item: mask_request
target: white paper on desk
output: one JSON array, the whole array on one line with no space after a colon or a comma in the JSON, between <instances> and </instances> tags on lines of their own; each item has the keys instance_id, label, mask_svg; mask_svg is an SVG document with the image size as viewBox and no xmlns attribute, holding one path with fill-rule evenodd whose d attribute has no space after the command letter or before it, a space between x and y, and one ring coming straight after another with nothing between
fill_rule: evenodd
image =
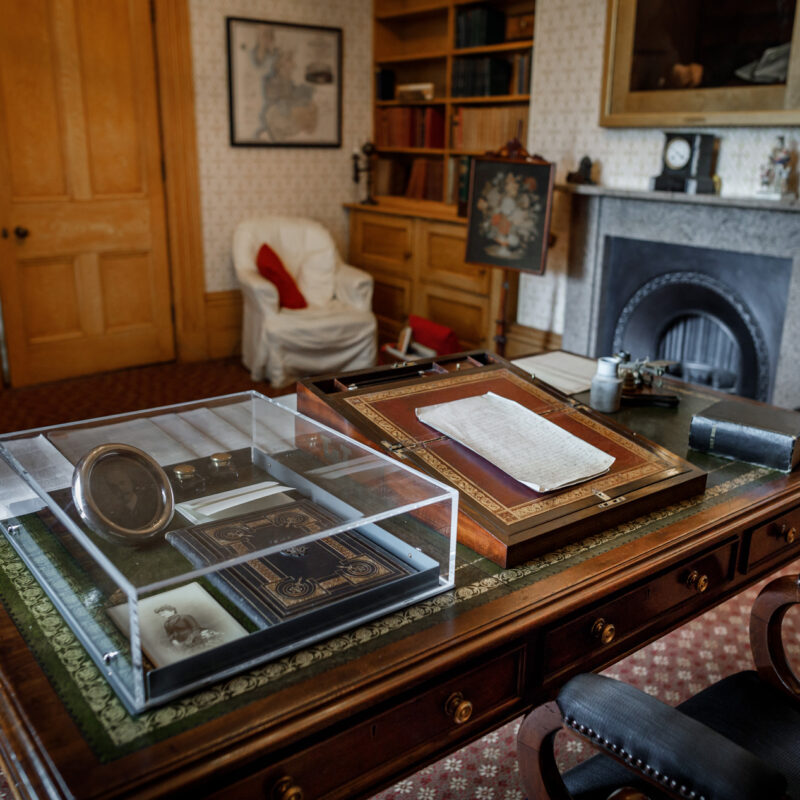
<instances>
[{"instance_id":1,"label":"white paper on desk","mask_svg":"<svg viewBox=\"0 0 800 800\"><path fill-rule=\"evenodd\" d=\"M587 480L608 471L615 459L611 456L516 402L490 392L482 395L415 409L418 419L472 450L514 478L538 492L548 492Z\"/></svg>"},{"instance_id":2,"label":"white paper on desk","mask_svg":"<svg viewBox=\"0 0 800 800\"><path fill-rule=\"evenodd\" d=\"M589 390L591 385L591 381L597 369L597 360L561 351L551 351L544 353L513 360L513 364L530 373L535 377L555 387L566 394L574 394Z\"/></svg>"}]
</instances>

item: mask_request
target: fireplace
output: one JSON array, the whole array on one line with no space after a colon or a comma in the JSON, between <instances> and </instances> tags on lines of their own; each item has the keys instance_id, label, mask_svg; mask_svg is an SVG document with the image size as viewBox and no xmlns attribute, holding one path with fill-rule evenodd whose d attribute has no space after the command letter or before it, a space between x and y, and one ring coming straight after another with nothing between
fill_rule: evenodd
<instances>
[{"instance_id":1,"label":"fireplace","mask_svg":"<svg viewBox=\"0 0 800 800\"><path fill-rule=\"evenodd\" d=\"M800 205L652 192L625 192L592 187L576 187L573 194L566 323L563 339L565 349L595 357L625 350L634 358L665 359L676 363L669 370L685 380L789 407L800 407L800 371L797 367L800 310Z\"/></svg>"},{"instance_id":2,"label":"fireplace","mask_svg":"<svg viewBox=\"0 0 800 800\"><path fill-rule=\"evenodd\" d=\"M650 357L675 362L668 372L691 382L709 385L717 389L766 401L770 395L776 372L792 266L791 259L610 236L605 241L602 293L605 299L598 317L598 351L606 353L625 351L636 357Z\"/></svg>"}]
</instances>

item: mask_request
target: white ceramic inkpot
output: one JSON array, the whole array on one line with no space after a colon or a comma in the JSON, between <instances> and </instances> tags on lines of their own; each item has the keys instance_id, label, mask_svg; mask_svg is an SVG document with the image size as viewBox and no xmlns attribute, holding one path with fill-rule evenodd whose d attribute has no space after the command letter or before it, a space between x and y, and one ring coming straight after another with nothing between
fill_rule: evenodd
<instances>
[{"instance_id":1,"label":"white ceramic inkpot","mask_svg":"<svg viewBox=\"0 0 800 800\"><path fill-rule=\"evenodd\" d=\"M619 359L613 356L599 358L596 373L592 378L590 394L590 406L597 411L608 413L617 411L620 407L622 388L622 380L619 376Z\"/></svg>"}]
</instances>

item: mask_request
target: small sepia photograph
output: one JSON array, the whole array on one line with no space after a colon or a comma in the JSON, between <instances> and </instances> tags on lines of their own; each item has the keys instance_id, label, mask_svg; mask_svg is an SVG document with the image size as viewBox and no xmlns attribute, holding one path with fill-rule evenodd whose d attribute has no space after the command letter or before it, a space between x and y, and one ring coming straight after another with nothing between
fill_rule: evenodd
<instances>
[{"instance_id":1,"label":"small sepia photograph","mask_svg":"<svg viewBox=\"0 0 800 800\"><path fill-rule=\"evenodd\" d=\"M248 635L246 629L235 619L196 581L140 600L138 606L142 647L145 654L156 667L163 667ZM129 637L129 604L125 603L107 609L109 616L125 635Z\"/></svg>"}]
</instances>

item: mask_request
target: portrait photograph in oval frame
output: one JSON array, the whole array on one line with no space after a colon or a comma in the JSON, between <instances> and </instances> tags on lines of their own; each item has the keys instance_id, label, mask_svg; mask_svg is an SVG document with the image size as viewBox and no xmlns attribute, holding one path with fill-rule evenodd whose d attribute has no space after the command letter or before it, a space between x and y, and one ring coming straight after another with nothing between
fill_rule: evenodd
<instances>
[{"instance_id":1,"label":"portrait photograph in oval frame","mask_svg":"<svg viewBox=\"0 0 800 800\"><path fill-rule=\"evenodd\" d=\"M154 459L143 451L131 445L113 443L96 446L77 463L73 476L72 493L78 514L90 529L107 540L128 545L144 544L164 531L171 521L174 511L174 494L166 473Z\"/></svg>"}]
</instances>

